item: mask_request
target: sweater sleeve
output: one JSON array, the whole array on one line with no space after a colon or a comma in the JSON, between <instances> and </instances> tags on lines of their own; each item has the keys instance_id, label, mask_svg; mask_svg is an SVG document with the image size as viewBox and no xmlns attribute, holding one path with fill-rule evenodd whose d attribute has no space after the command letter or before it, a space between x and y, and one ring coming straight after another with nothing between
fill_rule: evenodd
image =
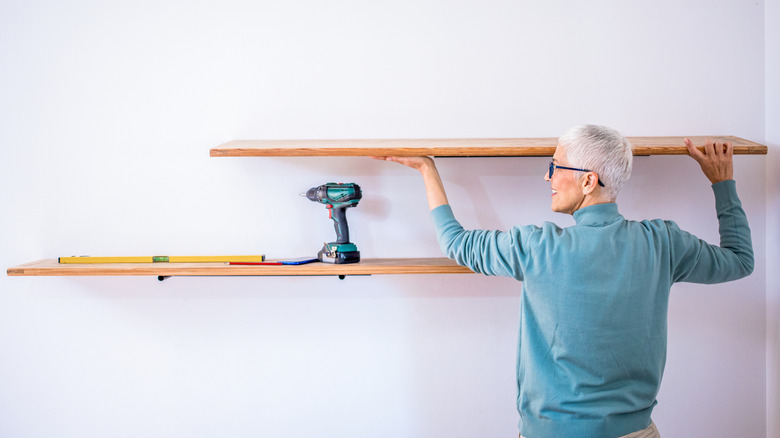
<instances>
[{"instance_id":1,"label":"sweater sleeve","mask_svg":"<svg viewBox=\"0 0 780 438\"><path fill-rule=\"evenodd\" d=\"M513 277L519 280L523 279L522 271L519 260L519 251L513 250L522 247L517 243L520 233L482 230L465 230L455 218L450 205L443 205L438 207L431 212L436 227L438 243L444 254L449 258L454 260L460 265L465 266L478 273L488 275Z\"/></svg>"},{"instance_id":2,"label":"sweater sleeve","mask_svg":"<svg viewBox=\"0 0 780 438\"><path fill-rule=\"evenodd\" d=\"M713 284L740 279L752 273L754 266L754 258L750 231L747 219L736 191L736 184L734 179L713 184L712 188L715 194L717 215L719 223L720 246L712 245L675 227L670 229L672 242L673 281Z\"/></svg>"}]
</instances>

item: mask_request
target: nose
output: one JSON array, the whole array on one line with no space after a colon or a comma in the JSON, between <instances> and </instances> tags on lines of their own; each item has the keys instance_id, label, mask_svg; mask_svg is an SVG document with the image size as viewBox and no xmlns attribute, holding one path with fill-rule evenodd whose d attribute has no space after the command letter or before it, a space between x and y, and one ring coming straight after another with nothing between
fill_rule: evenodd
<instances>
[{"instance_id":1,"label":"nose","mask_svg":"<svg viewBox=\"0 0 780 438\"><path fill-rule=\"evenodd\" d=\"M549 170L544 173L543 178L546 181L551 181L551 179L549 175Z\"/></svg>"}]
</instances>

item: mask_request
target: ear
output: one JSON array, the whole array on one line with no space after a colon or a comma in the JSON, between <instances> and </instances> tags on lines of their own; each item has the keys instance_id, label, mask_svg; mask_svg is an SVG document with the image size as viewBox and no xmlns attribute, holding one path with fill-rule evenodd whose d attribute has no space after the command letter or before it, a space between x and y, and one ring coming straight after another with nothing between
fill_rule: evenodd
<instances>
[{"instance_id":1,"label":"ear","mask_svg":"<svg viewBox=\"0 0 780 438\"><path fill-rule=\"evenodd\" d=\"M582 187L582 191L584 195L590 195L597 188L598 184L598 175L594 172L587 172L583 177L581 181Z\"/></svg>"}]
</instances>

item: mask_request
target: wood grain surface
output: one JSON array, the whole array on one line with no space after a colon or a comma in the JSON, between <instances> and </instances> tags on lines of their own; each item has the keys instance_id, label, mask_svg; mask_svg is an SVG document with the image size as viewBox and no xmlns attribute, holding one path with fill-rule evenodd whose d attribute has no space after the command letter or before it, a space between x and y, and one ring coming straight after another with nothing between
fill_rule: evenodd
<instances>
[{"instance_id":1,"label":"wood grain surface","mask_svg":"<svg viewBox=\"0 0 780 438\"><path fill-rule=\"evenodd\" d=\"M211 157L260 157L345 156L428 156L451 157L520 156L552 156L557 145L557 138L483 138L481 139L398 139L294 140L236 140L228 142L210 150ZM666 136L662 137L629 137L634 149L634 155L688 155L683 136ZM686 136L699 146L709 139L721 142L730 141L734 147L735 154L767 154L767 146L733 136Z\"/></svg>"},{"instance_id":2,"label":"wood grain surface","mask_svg":"<svg viewBox=\"0 0 780 438\"><path fill-rule=\"evenodd\" d=\"M441 274L474 273L446 258L376 258L363 260L355 264L330 264L318 262L300 265L231 265L223 263L116 263L94 264L59 264L56 259L46 259L24 264L7 269L7 276L196 276L330 276L353 275L406 274Z\"/></svg>"}]
</instances>

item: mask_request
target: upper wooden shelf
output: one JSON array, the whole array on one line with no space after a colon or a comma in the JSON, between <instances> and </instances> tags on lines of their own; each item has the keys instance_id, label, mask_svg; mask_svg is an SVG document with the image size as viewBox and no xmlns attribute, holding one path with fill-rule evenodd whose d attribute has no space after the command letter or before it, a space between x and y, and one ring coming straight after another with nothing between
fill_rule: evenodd
<instances>
[{"instance_id":1,"label":"upper wooden shelf","mask_svg":"<svg viewBox=\"0 0 780 438\"><path fill-rule=\"evenodd\" d=\"M231 265L223 263L117 263L95 264L61 264L55 259L46 259L21 265L7 269L7 276L157 276L161 278L173 276L335 276L389 274L445 274L474 273L467 268L458 265L453 261L446 258L384 258L382 259L366 259L354 264L331 264L318 262L301 265Z\"/></svg>"},{"instance_id":2,"label":"upper wooden shelf","mask_svg":"<svg viewBox=\"0 0 780 438\"><path fill-rule=\"evenodd\" d=\"M450 157L523 156L553 156L557 144L558 138L487 138L483 139L377 139L361 140L357 139L341 140L236 140L228 142L210 150L210 157L293 157L342 156L427 156ZM634 155L688 155L683 136L666 136L664 137L628 137L633 146ZM687 136L696 144L703 144L708 138L721 142L729 141L733 144L735 154L765 155L768 151L766 146L734 136Z\"/></svg>"}]
</instances>

